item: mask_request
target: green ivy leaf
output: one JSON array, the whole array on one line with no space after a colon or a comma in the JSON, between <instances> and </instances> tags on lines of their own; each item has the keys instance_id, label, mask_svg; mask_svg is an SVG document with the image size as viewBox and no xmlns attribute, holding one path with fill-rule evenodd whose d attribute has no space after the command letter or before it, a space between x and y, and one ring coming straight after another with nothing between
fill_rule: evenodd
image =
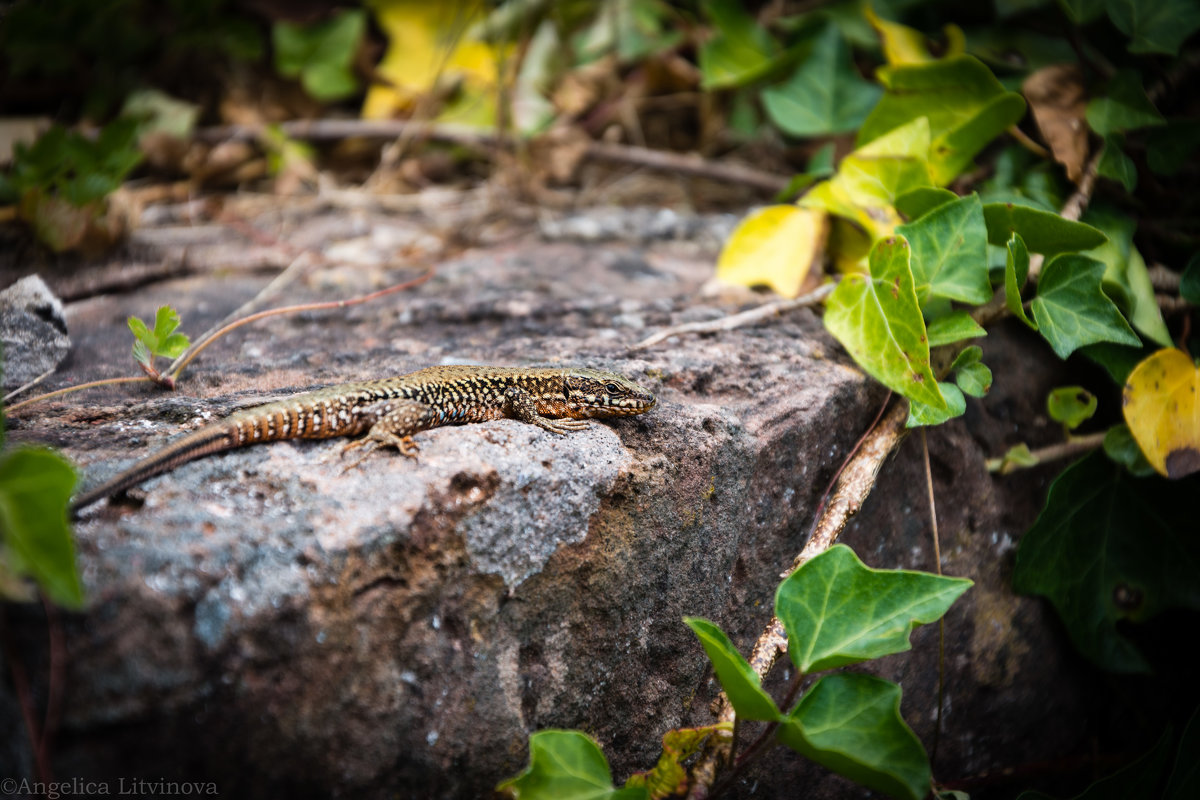
<instances>
[{"instance_id":1,"label":"green ivy leaf","mask_svg":"<svg viewBox=\"0 0 1200 800\"><path fill-rule=\"evenodd\" d=\"M342 99L357 91L358 84L351 67L366 27L366 16L363 10L344 10L326 21L308 27L286 22L276 22L272 30L276 70L284 77L299 78L306 91L316 100L323 101Z\"/></svg>"},{"instance_id":2,"label":"green ivy leaf","mask_svg":"<svg viewBox=\"0 0 1200 800\"><path fill-rule=\"evenodd\" d=\"M946 185L968 166L975 155L1024 114L1025 102L1019 94L1006 91L984 64L971 56L961 55L936 61L881 68L877 76L887 91L860 128L857 140L859 147L922 116L928 119L931 133L930 172L936 185Z\"/></svg>"},{"instance_id":3,"label":"green ivy leaf","mask_svg":"<svg viewBox=\"0 0 1200 800\"><path fill-rule=\"evenodd\" d=\"M973 584L970 580L902 570L877 570L866 567L848 546L838 544L799 567L777 588L775 609L789 637L788 653L797 668L806 673L835 668L910 649L909 634L917 625L931 622L942 616L953 602Z\"/></svg>"},{"instance_id":4,"label":"green ivy leaf","mask_svg":"<svg viewBox=\"0 0 1200 800\"><path fill-rule=\"evenodd\" d=\"M1073 252L1097 247L1106 241L1105 235L1100 231L1084 223L1068 220L1053 212L1014 202L984 203L983 209L990 243L1005 246L1013 233L1019 233L1025 247L1031 252L1041 253L1048 257L1066 252Z\"/></svg>"},{"instance_id":5,"label":"green ivy leaf","mask_svg":"<svg viewBox=\"0 0 1200 800\"><path fill-rule=\"evenodd\" d=\"M988 301L992 294L987 271L987 232L981 203L977 195L972 195L941 205L915 221L897 228L896 232L907 239L912 250L912 269L918 301L922 306L931 295L978 305Z\"/></svg>"},{"instance_id":6,"label":"green ivy leaf","mask_svg":"<svg viewBox=\"0 0 1200 800\"><path fill-rule=\"evenodd\" d=\"M1129 51L1133 53L1164 53L1172 56L1177 55L1181 44L1200 27L1200 5L1190 0L1106 0L1106 6L1110 19L1117 28L1130 37Z\"/></svg>"},{"instance_id":7,"label":"green ivy leaf","mask_svg":"<svg viewBox=\"0 0 1200 800\"><path fill-rule=\"evenodd\" d=\"M1031 303L1033 315L1043 336L1058 356L1064 359L1081 346L1100 342L1108 342L1136 346L1141 343L1115 305L1100 291L1104 265L1090 257L1069 253L1054 257L1045 265L1038 286L1038 295Z\"/></svg>"},{"instance_id":8,"label":"green ivy leaf","mask_svg":"<svg viewBox=\"0 0 1200 800\"><path fill-rule=\"evenodd\" d=\"M927 325L927 334L930 348L942 346L967 339L983 337L988 334L966 311L955 311L931 321Z\"/></svg>"},{"instance_id":9,"label":"green ivy leaf","mask_svg":"<svg viewBox=\"0 0 1200 800\"><path fill-rule=\"evenodd\" d=\"M946 402L946 409L938 409L923 403L910 400L909 416L906 421L906 427L935 426L960 416L965 413L966 407L965 398L962 391L955 383L939 382L938 387Z\"/></svg>"},{"instance_id":10,"label":"green ivy leaf","mask_svg":"<svg viewBox=\"0 0 1200 800\"><path fill-rule=\"evenodd\" d=\"M1059 4L1073 23L1082 24L1094 20L1104 12L1107 0L1059 0Z\"/></svg>"},{"instance_id":11,"label":"green ivy leaf","mask_svg":"<svg viewBox=\"0 0 1200 800\"><path fill-rule=\"evenodd\" d=\"M938 390L929 362L929 348L909 266L909 245L902 237L890 237L879 242L872 248L869 258L870 275L854 274L845 276L827 302L825 325L867 373L904 396L941 409L945 409L945 401Z\"/></svg>"},{"instance_id":12,"label":"green ivy leaf","mask_svg":"<svg viewBox=\"0 0 1200 800\"><path fill-rule=\"evenodd\" d=\"M779 128L790 135L800 137L830 135L856 130L882 94L882 88L862 79L855 70L848 48L837 26L827 21L814 35L811 51L788 81L779 86L767 89L761 94L766 113Z\"/></svg>"},{"instance_id":13,"label":"green ivy leaf","mask_svg":"<svg viewBox=\"0 0 1200 800\"><path fill-rule=\"evenodd\" d=\"M83 605L83 589L76 566L74 540L67 519L67 507L76 479L73 468L62 456L49 450L33 448L22 448L10 453L0 461L0 531L12 557L15 571L32 576L56 603L75 609Z\"/></svg>"},{"instance_id":14,"label":"green ivy leaf","mask_svg":"<svg viewBox=\"0 0 1200 800\"><path fill-rule=\"evenodd\" d=\"M1115 75L1102 92L1088 103L1086 117L1090 127L1099 135L1106 137L1112 134L1145 127L1163 125L1165 120L1146 95L1140 76L1132 70L1121 70Z\"/></svg>"},{"instance_id":15,"label":"green ivy leaf","mask_svg":"<svg viewBox=\"0 0 1200 800\"><path fill-rule=\"evenodd\" d=\"M1102 153L1097 166L1097 173L1102 177L1108 178L1119 182L1126 191L1132 193L1137 185L1137 173L1136 164L1121 150L1121 138L1119 134L1113 134L1105 137Z\"/></svg>"},{"instance_id":16,"label":"green ivy leaf","mask_svg":"<svg viewBox=\"0 0 1200 800\"><path fill-rule=\"evenodd\" d=\"M1072 430L1093 416L1098 406L1098 400L1096 396L1079 385L1054 388L1047 396L1047 412L1052 419L1065 425L1068 429Z\"/></svg>"},{"instance_id":17,"label":"green ivy leaf","mask_svg":"<svg viewBox=\"0 0 1200 800\"><path fill-rule=\"evenodd\" d=\"M702 88L707 90L745 85L762 76L772 68L779 53L779 47L763 26L743 9L742 5L734 0L703 0L702 7L706 17L712 21L718 33L702 45L698 55Z\"/></svg>"},{"instance_id":18,"label":"green ivy leaf","mask_svg":"<svg viewBox=\"0 0 1200 800\"><path fill-rule=\"evenodd\" d=\"M918 219L936 208L959 199L955 193L947 189L929 186L916 188L896 198L894 207L911 222Z\"/></svg>"},{"instance_id":19,"label":"green ivy leaf","mask_svg":"<svg viewBox=\"0 0 1200 800\"><path fill-rule=\"evenodd\" d=\"M1194 305L1200 305L1200 252L1196 252L1190 259L1181 276L1180 289L1180 294L1183 299Z\"/></svg>"},{"instance_id":20,"label":"green ivy leaf","mask_svg":"<svg viewBox=\"0 0 1200 800\"><path fill-rule=\"evenodd\" d=\"M1126 382L1129 375L1146 356L1144 349L1140 342L1137 347L1124 346L1106 342L1090 345L1080 349L1080 353L1106 370L1116 386L1123 386Z\"/></svg>"},{"instance_id":21,"label":"green ivy leaf","mask_svg":"<svg viewBox=\"0 0 1200 800\"><path fill-rule=\"evenodd\" d=\"M1025 313L1021 294L1021 290L1027 279L1030 266L1029 254L1020 235L1014 232L1006 243L1005 288L1006 307L1012 315L1034 330L1038 327Z\"/></svg>"},{"instance_id":22,"label":"green ivy leaf","mask_svg":"<svg viewBox=\"0 0 1200 800\"><path fill-rule=\"evenodd\" d=\"M982 397L986 395L992 383L992 374L989 368L981 362L982 350L979 346L971 346L966 348L959 354L951 365L951 369L955 374L955 382L963 393L976 397Z\"/></svg>"},{"instance_id":23,"label":"green ivy leaf","mask_svg":"<svg viewBox=\"0 0 1200 800\"><path fill-rule=\"evenodd\" d=\"M1104 232L1110 241L1083 254L1104 262L1105 268L1102 286L1106 294L1115 300L1121 299L1118 305L1127 316L1135 329L1145 337L1164 347L1172 346L1173 342L1163 319L1143 257L1133 245L1133 236L1136 225L1135 221L1120 211L1097 203L1090 206L1083 220Z\"/></svg>"},{"instance_id":24,"label":"green ivy leaf","mask_svg":"<svg viewBox=\"0 0 1200 800\"><path fill-rule=\"evenodd\" d=\"M644 788L616 789L613 785L609 765L599 746L589 736L577 731L547 729L530 735L530 764L522 773L500 784L496 789L520 800L648 800L648 794Z\"/></svg>"},{"instance_id":25,"label":"green ivy leaf","mask_svg":"<svg viewBox=\"0 0 1200 800\"><path fill-rule=\"evenodd\" d=\"M1013 580L1016 592L1043 595L1053 604L1078 651L1101 667L1118 672L1148 672L1149 666L1134 644L1119 631L1118 622L1145 622L1166 609L1176 607L1200 609L1200 540L1195 535L1194 499L1200 488L1200 478L1166 481L1156 476L1137 480L1096 452L1066 469L1051 486L1043 511L1019 544Z\"/></svg>"},{"instance_id":26,"label":"green ivy leaf","mask_svg":"<svg viewBox=\"0 0 1200 800\"><path fill-rule=\"evenodd\" d=\"M780 741L800 754L857 783L896 798L919 800L930 792L931 774L927 756L920 742L900 715L901 688L895 684L866 674L844 673L823 677L807 692L776 733Z\"/></svg>"},{"instance_id":27,"label":"green ivy leaf","mask_svg":"<svg viewBox=\"0 0 1200 800\"><path fill-rule=\"evenodd\" d=\"M1125 467L1133 477L1147 477L1155 474L1155 469L1149 462L1134 438L1130 429L1126 424L1122 423L1113 426L1106 432L1103 441L1103 450L1110 460Z\"/></svg>"},{"instance_id":28,"label":"green ivy leaf","mask_svg":"<svg viewBox=\"0 0 1200 800\"><path fill-rule=\"evenodd\" d=\"M688 617L683 620L698 637L712 663L721 685L738 716L742 718L772 722L780 719L781 715L773 700L762 688L760 679L721 629L710 621L696 617Z\"/></svg>"}]
</instances>

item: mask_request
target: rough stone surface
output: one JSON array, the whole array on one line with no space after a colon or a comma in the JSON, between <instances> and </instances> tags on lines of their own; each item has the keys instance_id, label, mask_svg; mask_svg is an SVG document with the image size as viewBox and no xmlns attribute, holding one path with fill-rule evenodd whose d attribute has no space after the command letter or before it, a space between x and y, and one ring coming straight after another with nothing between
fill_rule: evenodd
<instances>
[{"instance_id":1,"label":"rough stone surface","mask_svg":"<svg viewBox=\"0 0 1200 800\"><path fill-rule=\"evenodd\" d=\"M64 359L70 349L70 342L62 304L38 275L28 275L8 285L8 280L0 283L8 286L0 293L0 365L3 371L3 390L8 393L52 369Z\"/></svg>"},{"instance_id":2,"label":"rough stone surface","mask_svg":"<svg viewBox=\"0 0 1200 800\"><path fill-rule=\"evenodd\" d=\"M697 614L717 621L745 651L768 618L778 575L799 549L827 484L884 399L882 392L857 371L808 310L716 337L686 336L634 354L626 348L654 327L734 310L696 297L713 261L667 243L584 245L528 237L444 259L431 282L413 293L344 311L271 319L241 330L204 352L173 396L142 386L65 397L11 421L13 439L60 446L98 481L179 433L239 407L327 384L396 374L438 363L583 364L618 370L658 392L658 409L562 438L510 420L421 433L419 461L382 454L345 473L338 441L278 443L217 455L184 466L89 514L76 530L90 609L65 619L68 654L54 764L56 777L214 780L226 796L478 797L525 765L528 733L546 727L584 728L602 744L619 779L655 763L660 735L674 726L704 724L715 689L702 652L679 618ZM1047 471L997 482L980 465L1012 435L1011 400L997 396L931 437L945 571L978 581L947 619L947 718L937 772L956 776L1077 748L1081 735L1043 722L1086 701L1062 676L1072 670L1038 604L1007 592L1013 542L1034 518ZM130 372L124 318L173 302L190 332L204 330L258 291L267 276L191 276L70 304L66 314L79 339L58 377L63 383ZM917 439L911 436L845 538L871 566L933 568ZM870 668L903 683L905 714L928 744L936 691L936 626L917 631L915 652L886 658ZM777 754L734 787L734 796L859 796L863 792L811 765ZM279 304L357 294L404 276L342 266L290 287ZM371 241L372 217L335 239L337 214L256 221L311 235L304 243L326 249ZM46 622L36 608L10 615L10 632L45 698ZM0 750L0 774L31 774L29 749L16 734ZM0 693L4 730L22 730L7 683ZM767 685L776 690L787 674L778 669Z\"/></svg>"}]
</instances>

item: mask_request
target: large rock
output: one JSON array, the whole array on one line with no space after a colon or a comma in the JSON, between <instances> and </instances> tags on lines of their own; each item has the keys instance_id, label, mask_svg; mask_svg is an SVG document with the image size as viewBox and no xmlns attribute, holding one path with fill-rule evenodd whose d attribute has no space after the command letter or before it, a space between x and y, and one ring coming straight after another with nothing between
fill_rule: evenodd
<instances>
[{"instance_id":1,"label":"large rock","mask_svg":"<svg viewBox=\"0 0 1200 800\"><path fill-rule=\"evenodd\" d=\"M695 291L711 272L711 258L659 244L589 246L524 239L442 262L433 281L412 294L342 312L269 319L209 349L173 396L142 387L67 398L16 421L15 438L56 443L80 463L89 481L102 479L183 431L248 404L331 383L386 376L440 363L579 364L615 369L653 389L661 400L655 411L562 437L509 420L421 433L418 461L382 453L346 473L339 441L272 444L208 457L145 484L118 503L96 509L76 527L90 609L68 618L64 711L54 762L57 777L190 779L216 782L222 794L241 796L477 797L524 766L528 733L546 727L583 728L601 742L619 777L654 764L660 735L671 727L706 723L713 687L702 651L679 619L687 614L714 618L745 648L767 619L779 573L800 547L826 485L883 400L883 392L857 371L809 310L716 337L688 337L632 354L625 348L654 327L697 314ZM1018 639L1001 571L981 580L1033 516L997 496L972 515L942 522L947 572L977 578L988 590L952 613L951 636L952 700L990 720L987 691L1021 670L1043 669L1040 658ZM252 295L262 278L197 276L69 306L71 325L83 334L62 375L73 381L113 373L127 349L123 318L173 301L190 331L200 331ZM932 568L923 534L924 487L909 467L884 472L889 494L848 537L871 566ZM950 443L934 449L941 491L965 477L973 488L992 486L978 465L979 449L958 423ZM924 702L936 686L935 648L923 638L917 661L896 657L881 665ZM779 788L800 780L838 796L847 786L795 758L747 779ZM32 608L13 621L33 674L45 676L44 622ZM30 755L18 737L0 755L0 774L30 774ZM329 277L342 296L364 291L378 275L344 268ZM979 766L969 730L953 744L955 775ZM326 295L329 288L295 285L279 305ZM8 731L21 729L14 700L4 695L0 707ZM1031 745L1023 740L986 739L994 753ZM914 727L928 737L928 705L918 705ZM1006 697L1004 713L1029 714L1029 707Z\"/></svg>"}]
</instances>

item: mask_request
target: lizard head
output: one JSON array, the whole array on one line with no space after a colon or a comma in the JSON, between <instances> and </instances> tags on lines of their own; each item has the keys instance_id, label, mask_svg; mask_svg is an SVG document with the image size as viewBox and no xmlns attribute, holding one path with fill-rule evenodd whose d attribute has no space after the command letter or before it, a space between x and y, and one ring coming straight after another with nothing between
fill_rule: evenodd
<instances>
[{"instance_id":1,"label":"lizard head","mask_svg":"<svg viewBox=\"0 0 1200 800\"><path fill-rule=\"evenodd\" d=\"M643 387L615 373L585 369L571 369L565 374L563 387L566 403L567 415L573 417L602 417L641 414L653 408L657 402L655 396Z\"/></svg>"}]
</instances>

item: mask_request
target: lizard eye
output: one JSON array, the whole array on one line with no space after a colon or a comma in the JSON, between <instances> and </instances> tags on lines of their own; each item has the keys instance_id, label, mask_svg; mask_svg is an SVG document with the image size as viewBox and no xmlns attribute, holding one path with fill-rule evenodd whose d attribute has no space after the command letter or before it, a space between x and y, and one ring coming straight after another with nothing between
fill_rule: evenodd
<instances>
[{"instance_id":1,"label":"lizard eye","mask_svg":"<svg viewBox=\"0 0 1200 800\"><path fill-rule=\"evenodd\" d=\"M620 390L619 386L615 383L610 382L605 385L606 391L610 394L618 394Z\"/></svg>"}]
</instances>

